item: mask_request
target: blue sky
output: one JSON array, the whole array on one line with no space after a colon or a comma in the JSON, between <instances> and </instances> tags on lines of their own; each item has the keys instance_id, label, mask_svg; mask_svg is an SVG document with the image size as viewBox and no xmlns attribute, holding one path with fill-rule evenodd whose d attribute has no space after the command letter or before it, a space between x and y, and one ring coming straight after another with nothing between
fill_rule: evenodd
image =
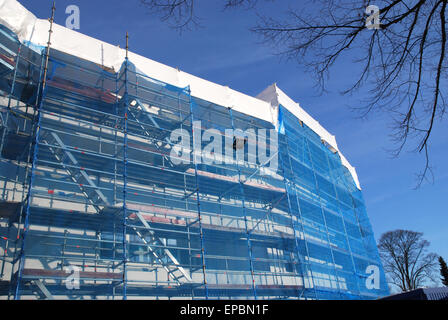
<instances>
[{"instance_id":1,"label":"blue sky","mask_svg":"<svg viewBox=\"0 0 448 320\"><path fill-rule=\"evenodd\" d=\"M223 11L218 1L201 1L198 14L202 19L203 28L180 34L147 12L138 0L114 0L102 1L80 0L57 0L56 23L65 24L65 8L72 3L78 5L81 12L81 27L80 32L113 44L119 44L124 47L126 30L130 33L130 47L131 51L214 82L221 84L250 95L255 95L274 82L316 119L330 132L336 136L340 149L358 172L371 222L377 239L383 232L400 228L424 232L425 238L431 242L431 250L448 260L448 217L445 201L448 194L448 173L445 167L448 150L446 142L447 124L439 122L433 134L430 148L435 177L435 184L427 184L415 191L415 175L424 165L424 156L405 151L399 158L394 159L388 151L393 148L390 136L390 122L387 114L373 114L366 120L361 120L347 107L357 103L363 96L343 96L339 94L358 72L357 66L346 60L335 66L328 83L329 92L322 95L315 89L313 79L296 62L283 60L273 54L273 49L260 44L260 39L248 30L257 22L255 12L242 10ZM22 4L40 18L49 18L51 0L19 0ZM275 16L283 14L286 9L275 2L263 2L258 10Z\"/></svg>"}]
</instances>

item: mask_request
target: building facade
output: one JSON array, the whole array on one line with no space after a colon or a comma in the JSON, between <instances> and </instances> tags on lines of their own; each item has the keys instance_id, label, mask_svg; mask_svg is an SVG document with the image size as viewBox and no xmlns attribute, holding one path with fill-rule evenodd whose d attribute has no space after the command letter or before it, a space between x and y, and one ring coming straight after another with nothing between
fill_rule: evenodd
<instances>
[{"instance_id":1,"label":"building facade","mask_svg":"<svg viewBox=\"0 0 448 320\"><path fill-rule=\"evenodd\" d=\"M6 0L0 10L0 90L1 94L0 179L0 226L1 270L0 297L12 299L169 299L374 299L389 294L356 172L338 149L335 138L276 86L272 85L255 98L201 79L59 26L53 25L51 47L47 48L49 23L36 18L15 0Z\"/></svg>"}]
</instances>

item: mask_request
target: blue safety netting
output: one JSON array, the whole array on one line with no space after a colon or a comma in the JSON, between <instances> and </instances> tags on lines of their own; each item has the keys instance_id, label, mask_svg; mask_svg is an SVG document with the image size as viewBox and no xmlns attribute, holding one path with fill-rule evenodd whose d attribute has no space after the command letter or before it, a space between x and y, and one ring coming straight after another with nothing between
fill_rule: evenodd
<instances>
[{"instance_id":1,"label":"blue safety netting","mask_svg":"<svg viewBox=\"0 0 448 320\"><path fill-rule=\"evenodd\" d=\"M143 74L126 58L120 70L113 70L51 49L44 89L45 54L22 44L3 28L0 33L1 138L0 179L1 192L0 217L0 246L3 252L1 275L8 289L0 294L18 298L102 299L145 298L243 299L372 299L389 293L361 192L338 155L327 148L319 136L281 105L278 127L268 122L192 96L189 88L178 88ZM194 146L206 151L212 139L199 139L205 131L214 133L217 146L229 147L233 156L241 151L244 157L230 163L220 163L216 149L208 154L208 161L193 161L198 155ZM187 160L179 163L178 141L188 141ZM270 168L271 161L258 161L259 149L262 145L268 149L267 160L277 159L278 166ZM242 139L225 130L243 131ZM379 281L371 281L376 270Z\"/></svg>"}]
</instances>

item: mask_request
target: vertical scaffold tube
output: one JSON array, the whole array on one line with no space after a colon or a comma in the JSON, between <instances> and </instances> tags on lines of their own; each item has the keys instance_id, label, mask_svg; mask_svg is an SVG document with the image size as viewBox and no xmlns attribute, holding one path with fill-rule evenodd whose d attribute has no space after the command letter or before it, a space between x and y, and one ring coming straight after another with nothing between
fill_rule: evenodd
<instances>
[{"instance_id":1,"label":"vertical scaffold tube","mask_svg":"<svg viewBox=\"0 0 448 320\"><path fill-rule=\"evenodd\" d=\"M247 216L245 204L245 195L244 190L243 183L241 179L241 172L240 167L238 161L240 160L236 158L236 163L238 174L238 178L241 196L242 198L242 206L244 218L248 250L249 258L249 263L252 281L252 288L255 300L257 300L257 295L255 279L255 274L253 260L252 246L250 238L250 233L249 233ZM233 132L235 132L234 118L233 117L232 108L229 108L229 113L230 115Z\"/></svg>"},{"instance_id":2,"label":"vertical scaffold tube","mask_svg":"<svg viewBox=\"0 0 448 320\"><path fill-rule=\"evenodd\" d=\"M16 286L14 294L14 299L16 300L20 299L20 286L24 265L25 256L24 254L26 238L29 227L30 204L31 200L31 195L34 182L36 165L39 146L39 140L42 115L41 110L46 92L46 84L51 44L51 38L53 30L53 26L55 11L55 3L53 2L51 18L50 19L50 26L45 58L45 64L42 82L42 95L39 103L38 104L39 99L36 100L37 106L37 120L36 131L34 139L34 152L31 165L31 169L30 180L27 197L26 198L25 217L23 229L21 248L19 256L19 263Z\"/></svg>"},{"instance_id":3,"label":"vertical scaffold tube","mask_svg":"<svg viewBox=\"0 0 448 320\"><path fill-rule=\"evenodd\" d=\"M20 226L23 220L23 215L20 213L17 224L18 226L16 233L16 240L14 241L13 260L11 274L10 279L10 283L14 283L14 271L15 263L19 258L19 250L17 250L18 244L20 237ZM31 174L31 168L28 166L26 166L23 188L22 193L22 199L20 207L19 212L23 212L25 205L27 196L29 192L25 187L26 183L29 179L28 178ZM41 87L43 76L43 72L45 65L46 58L44 54L42 54L40 66L39 70L39 74L37 86L37 92L36 97L39 97L41 93ZM30 142L28 149L28 154L26 163L32 163L34 153L32 152L33 148L32 144ZM36 103L33 118L33 120L36 119L36 109L38 109L38 98L35 103ZM31 132L34 132L37 127L38 123L33 121ZM14 295L13 288L10 288L8 295L8 300L10 300L10 297Z\"/></svg>"},{"instance_id":4,"label":"vertical scaffold tube","mask_svg":"<svg viewBox=\"0 0 448 320\"><path fill-rule=\"evenodd\" d=\"M123 174L123 300L127 300L127 243L126 239L127 211L127 173L128 151L128 66L129 62L128 55L128 43L129 37L127 32L126 35L126 49L125 66L124 73L125 71L124 88L125 89L124 96L124 152L123 159L124 163Z\"/></svg>"},{"instance_id":5,"label":"vertical scaffold tube","mask_svg":"<svg viewBox=\"0 0 448 320\"><path fill-rule=\"evenodd\" d=\"M198 168L195 155L193 150L193 161L195 173L196 189L197 208L198 214L198 223L200 236L201 254L202 269L203 273L203 278L205 294L205 299L208 300L208 287L206 273L205 249L204 246L204 237L202 225L202 218L201 214L200 201L198 172ZM191 92L190 87L186 87L186 91L188 95L190 107L191 127L193 132L194 128L193 101L191 96ZM193 133L194 136L194 132Z\"/></svg>"}]
</instances>

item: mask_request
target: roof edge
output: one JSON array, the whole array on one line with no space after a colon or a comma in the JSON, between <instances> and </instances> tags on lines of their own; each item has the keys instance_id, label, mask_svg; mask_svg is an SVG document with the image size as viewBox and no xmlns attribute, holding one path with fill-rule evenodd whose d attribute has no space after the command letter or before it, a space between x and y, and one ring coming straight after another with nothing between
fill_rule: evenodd
<instances>
[{"instance_id":1,"label":"roof edge","mask_svg":"<svg viewBox=\"0 0 448 320\"><path fill-rule=\"evenodd\" d=\"M256 98L269 102L273 108L277 108L280 104L293 114L298 119L304 123L322 139L326 143L339 154L342 164L349 170L358 189L362 190L355 167L352 166L339 149L337 144L336 137L328 132L321 124L310 115L297 103L287 95L274 83L261 92Z\"/></svg>"}]
</instances>

